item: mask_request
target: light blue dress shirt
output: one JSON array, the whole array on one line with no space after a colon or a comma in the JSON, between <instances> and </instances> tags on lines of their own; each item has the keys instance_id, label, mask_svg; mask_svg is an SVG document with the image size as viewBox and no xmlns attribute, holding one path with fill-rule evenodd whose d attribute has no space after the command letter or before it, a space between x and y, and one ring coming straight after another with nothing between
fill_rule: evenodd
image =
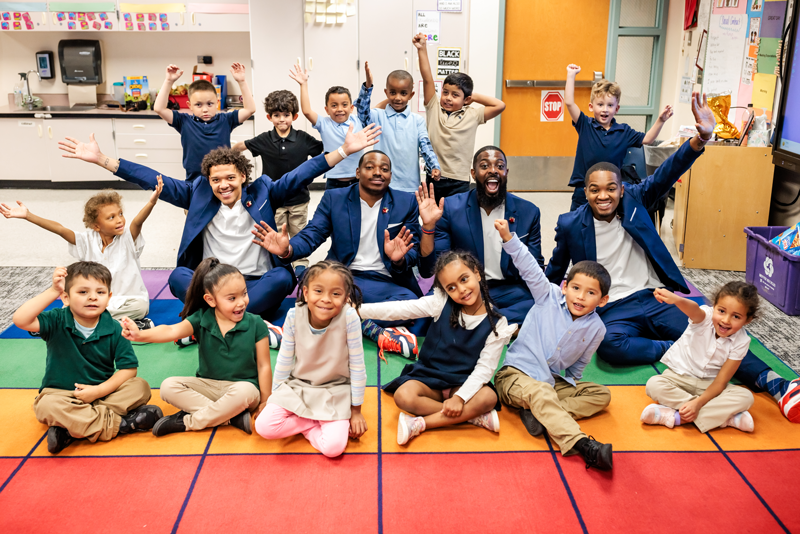
<instances>
[{"instance_id":1,"label":"light blue dress shirt","mask_svg":"<svg viewBox=\"0 0 800 534\"><path fill-rule=\"evenodd\" d=\"M358 117L354 115L350 115L344 123L337 123L327 115L318 114L318 118L317 123L313 125L313 128L319 131L323 144L325 152L335 152L343 144L350 125L354 126L353 133L356 133L363 129L362 123ZM326 178L354 178L356 175L356 170L358 166L358 162L364 151L360 151L350 155L325 174Z\"/></svg>"},{"instance_id":2,"label":"light blue dress shirt","mask_svg":"<svg viewBox=\"0 0 800 534\"><path fill-rule=\"evenodd\" d=\"M532 294L535 303L528 313L520 329L518 337L508 349L504 365L511 366L523 372L535 380L555 385L554 375L561 375L572 385L582 377L583 370L604 337L606 328L595 310L573 321L560 287L550 283L529 251L514 234L512 239L501 246L509 255Z\"/></svg>"}]
</instances>

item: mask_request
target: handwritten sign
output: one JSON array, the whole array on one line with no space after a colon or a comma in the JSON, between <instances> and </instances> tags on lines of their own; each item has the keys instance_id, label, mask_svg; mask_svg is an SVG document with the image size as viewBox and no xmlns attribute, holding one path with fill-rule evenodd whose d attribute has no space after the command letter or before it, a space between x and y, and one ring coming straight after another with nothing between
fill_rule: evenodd
<instances>
[{"instance_id":1,"label":"handwritten sign","mask_svg":"<svg viewBox=\"0 0 800 534\"><path fill-rule=\"evenodd\" d=\"M416 11L416 34L422 33L426 35L428 42L438 43L440 40L440 13L437 11Z\"/></svg>"},{"instance_id":2,"label":"handwritten sign","mask_svg":"<svg viewBox=\"0 0 800 534\"><path fill-rule=\"evenodd\" d=\"M704 73L704 93L709 94L716 94L731 93L731 102L736 102L741 77L745 47L747 36L747 15L721 14L723 15L712 15L710 21L706 65ZM733 122L735 115L735 108L729 114L729 119Z\"/></svg>"},{"instance_id":3,"label":"handwritten sign","mask_svg":"<svg viewBox=\"0 0 800 534\"><path fill-rule=\"evenodd\" d=\"M437 5L438 11L449 12L462 12L462 0L438 0Z\"/></svg>"}]
</instances>

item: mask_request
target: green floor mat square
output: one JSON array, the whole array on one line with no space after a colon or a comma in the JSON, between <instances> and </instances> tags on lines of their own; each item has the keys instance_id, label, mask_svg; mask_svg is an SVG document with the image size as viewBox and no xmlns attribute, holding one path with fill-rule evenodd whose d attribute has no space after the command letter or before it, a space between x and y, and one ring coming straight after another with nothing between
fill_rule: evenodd
<instances>
[{"instance_id":1,"label":"green floor mat square","mask_svg":"<svg viewBox=\"0 0 800 534\"><path fill-rule=\"evenodd\" d=\"M798 374L793 371L787 364L778 358L757 339L751 335L750 350L773 370L784 378L790 380L798 378Z\"/></svg>"},{"instance_id":2,"label":"green floor mat square","mask_svg":"<svg viewBox=\"0 0 800 534\"><path fill-rule=\"evenodd\" d=\"M6 339L0 340L0 388L40 388L45 371L46 355L46 343L40 339L32 338L28 339Z\"/></svg>"},{"instance_id":3,"label":"green floor mat square","mask_svg":"<svg viewBox=\"0 0 800 534\"><path fill-rule=\"evenodd\" d=\"M589 381L605 385L645 385L647 381L650 377L658 374L655 368L651 365L642 365L624 366L612 365L599 358L595 354L590 362L584 370L582 380Z\"/></svg>"}]
</instances>

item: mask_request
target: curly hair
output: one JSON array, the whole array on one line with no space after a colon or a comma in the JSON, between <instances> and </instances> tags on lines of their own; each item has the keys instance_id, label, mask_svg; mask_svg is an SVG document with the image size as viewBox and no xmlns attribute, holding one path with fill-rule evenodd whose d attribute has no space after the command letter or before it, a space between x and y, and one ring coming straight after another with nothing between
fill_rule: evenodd
<instances>
[{"instance_id":1,"label":"curly hair","mask_svg":"<svg viewBox=\"0 0 800 534\"><path fill-rule=\"evenodd\" d=\"M97 217L101 208L105 206L114 204L122 208L122 198L119 193L111 189L105 189L89 198L84 207L84 213L83 222L86 228L91 228L92 225L96 223Z\"/></svg>"},{"instance_id":2,"label":"curly hair","mask_svg":"<svg viewBox=\"0 0 800 534\"><path fill-rule=\"evenodd\" d=\"M270 115L279 112L288 113L293 116L299 113L299 104L296 96L291 91L285 90L278 90L272 92L265 98L264 103L266 113Z\"/></svg>"},{"instance_id":3,"label":"curly hair","mask_svg":"<svg viewBox=\"0 0 800 534\"><path fill-rule=\"evenodd\" d=\"M486 308L488 318L494 334L498 336L496 328L496 320L504 317L496 309L494 304L489 294L484 268L475 256L468 252L460 250L454 251L450 250L440 255L437 259L435 266L435 274L434 285L446 293L448 293L439 279L439 275L446 266L455 261L459 261L472 271L477 272L480 276L479 286L481 296ZM450 325L454 328L460 327L467 328L460 314L464 306L457 303L451 298L451 306Z\"/></svg>"},{"instance_id":4,"label":"curly hair","mask_svg":"<svg viewBox=\"0 0 800 534\"><path fill-rule=\"evenodd\" d=\"M243 175L246 179L246 183L249 182L250 176L253 166L244 154L227 147L220 147L209 152L203 159L201 165L201 172L203 176L208 177L213 167L221 165L234 165L235 169Z\"/></svg>"},{"instance_id":5,"label":"curly hair","mask_svg":"<svg viewBox=\"0 0 800 534\"><path fill-rule=\"evenodd\" d=\"M352 273L349 268L339 262L331 260L322 260L306 269L303 273L299 282L300 288L297 294L296 305L302 305L306 304L303 288L307 288L312 280L321 274L323 271L330 270L339 274L343 279L348 302L354 309L358 309L363 301L362 291L355 283Z\"/></svg>"},{"instance_id":6,"label":"curly hair","mask_svg":"<svg viewBox=\"0 0 800 534\"><path fill-rule=\"evenodd\" d=\"M621 97L621 87L616 82L612 82L608 80L602 79L593 84L591 89L590 102L594 101L597 97L602 97L607 95L615 97L617 100L617 104L619 104Z\"/></svg>"},{"instance_id":7,"label":"curly hair","mask_svg":"<svg viewBox=\"0 0 800 534\"><path fill-rule=\"evenodd\" d=\"M754 319L758 317L759 308L760 302L757 288L752 284L739 281L731 281L719 288L715 294L713 300L715 306L721 298L729 296L734 298L747 308L747 319Z\"/></svg>"}]
</instances>

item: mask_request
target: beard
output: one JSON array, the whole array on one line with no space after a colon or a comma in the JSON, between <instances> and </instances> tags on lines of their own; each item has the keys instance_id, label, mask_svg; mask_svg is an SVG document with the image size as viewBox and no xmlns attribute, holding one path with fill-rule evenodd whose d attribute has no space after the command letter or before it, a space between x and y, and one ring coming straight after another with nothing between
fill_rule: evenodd
<instances>
[{"instance_id":1,"label":"beard","mask_svg":"<svg viewBox=\"0 0 800 534\"><path fill-rule=\"evenodd\" d=\"M477 199L478 197L479 206L490 211L501 205L505 201L507 194L507 181L500 181L497 193L493 195L490 195L486 193L485 185L476 181Z\"/></svg>"}]
</instances>

